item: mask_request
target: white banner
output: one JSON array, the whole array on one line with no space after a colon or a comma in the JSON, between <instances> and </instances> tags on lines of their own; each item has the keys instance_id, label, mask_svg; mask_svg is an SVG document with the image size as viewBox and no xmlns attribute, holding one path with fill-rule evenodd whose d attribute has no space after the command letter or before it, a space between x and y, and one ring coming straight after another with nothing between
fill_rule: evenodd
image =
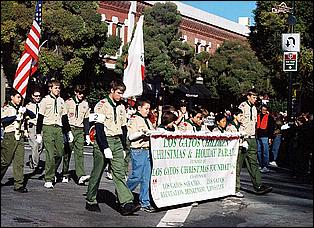
<instances>
[{"instance_id":1,"label":"white banner","mask_svg":"<svg viewBox=\"0 0 314 228\"><path fill-rule=\"evenodd\" d=\"M153 199L157 207L163 207L221 197L235 194L236 172L236 166L239 144L239 133L225 133L212 135L212 133L188 135L181 132L176 134L168 135L155 133L151 135L151 152L153 164L151 182L151 191Z\"/></svg>"}]
</instances>

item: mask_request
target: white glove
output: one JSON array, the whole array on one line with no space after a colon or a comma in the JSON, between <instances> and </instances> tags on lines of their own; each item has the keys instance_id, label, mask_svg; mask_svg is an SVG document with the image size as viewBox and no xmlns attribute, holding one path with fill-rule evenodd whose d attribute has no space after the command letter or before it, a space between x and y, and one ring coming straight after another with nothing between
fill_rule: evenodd
<instances>
[{"instance_id":1,"label":"white glove","mask_svg":"<svg viewBox=\"0 0 314 228\"><path fill-rule=\"evenodd\" d=\"M23 119L23 115L24 114L20 113L16 115L16 119L17 121L21 121Z\"/></svg>"},{"instance_id":2,"label":"white glove","mask_svg":"<svg viewBox=\"0 0 314 228\"><path fill-rule=\"evenodd\" d=\"M105 149L104 148L104 152L105 158L110 159L114 158L113 157L111 149L109 147Z\"/></svg>"},{"instance_id":3,"label":"white glove","mask_svg":"<svg viewBox=\"0 0 314 228\"><path fill-rule=\"evenodd\" d=\"M69 143L73 142L74 138L74 137L71 131L70 130L67 134L68 141Z\"/></svg>"},{"instance_id":4,"label":"white glove","mask_svg":"<svg viewBox=\"0 0 314 228\"><path fill-rule=\"evenodd\" d=\"M247 151L249 147L249 146L247 141L245 141L242 143L242 147L246 149Z\"/></svg>"},{"instance_id":5,"label":"white glove","mask_svg":"<svg viewBox=\"0 0 314 228\"><path fill-rule=\"evenodd\" d=\"M41 134L37 134L36 137L35 141L40 144L41 142L42 144L42 135Z\"/></svg>"},{"instance_id":6,"label":"white glove","mask_svg":"<svg viewBox=\"0 0 314 228\"><path fill-rule=\"evenodd\" d=\"M87 145L90 145L91 143L90 136L88 135L85 136L85 141Z\"/></svg>"},{"instance_id":7,"label":"white glove","mask_svg":"<svg viewBox=\"0 0 314 228\"><path fill-rule=\"evenodd\" d=\"M20 106L18 110L19 113L24 114L26 111L26 107Z\"/></svg>"},{"instance_id":8,"label":"white glove","mask_svg":"<svg viewBox=\"0 0 314 228\"><path fill-rule=\"evenodd\" d=\"M136 140L140 138L144 135L144 132L142 131L138 131L140 132L136 132L134 133L129 135L129 140L131 141Z\"/></svg>"}]
</instances>

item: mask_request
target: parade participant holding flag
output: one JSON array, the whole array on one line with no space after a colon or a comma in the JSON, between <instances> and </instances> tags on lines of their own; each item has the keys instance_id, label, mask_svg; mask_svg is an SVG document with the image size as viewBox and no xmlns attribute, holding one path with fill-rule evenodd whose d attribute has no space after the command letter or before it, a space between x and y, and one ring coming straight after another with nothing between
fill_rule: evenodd
<instances>
[{"instance_id":1,"label":"parade participant holding flag","mask_svg":"<svg viewBox=\"0 0 314 228\"><path fill-rule=\"evenodd\" d=\"M4 128L4 138L1 142L1 181L12 161L13 161L14 190L15 191L22 193L28 192L27 188L23 185L24 179L23 168L24 170L24 153L25 155L23 132L20 127L22 125L25 115L27 115L31 118L35 118L36 116L34 113L24 107L20 106L22 100L22 96L15 90L12 91L10 102L2 109L1 116L1 123Z\"/></svg>"}]
</instances>

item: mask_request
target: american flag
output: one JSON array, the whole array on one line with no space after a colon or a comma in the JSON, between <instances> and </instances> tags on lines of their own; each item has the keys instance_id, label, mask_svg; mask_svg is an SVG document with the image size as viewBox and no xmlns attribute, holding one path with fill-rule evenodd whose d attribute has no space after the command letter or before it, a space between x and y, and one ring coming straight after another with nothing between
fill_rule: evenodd
<instances>
[{"instance_id":1,"label":"american flag","mask_svg":"<svg viewBox=\"0 0 314 228\"><path fill-rule=\"evenodd\" d=\"M35 18L33 22L32 27L28 35L26 42L24 46L25 49L22 55L18 65L13 84L13 88L19 92L24 99L26 95L27 85L30 77L34 74L38 67L39 42L41 34L41 28L40 28L42 20L42 0L39 0L36 5Z\"/></svg>"}]
</instances>

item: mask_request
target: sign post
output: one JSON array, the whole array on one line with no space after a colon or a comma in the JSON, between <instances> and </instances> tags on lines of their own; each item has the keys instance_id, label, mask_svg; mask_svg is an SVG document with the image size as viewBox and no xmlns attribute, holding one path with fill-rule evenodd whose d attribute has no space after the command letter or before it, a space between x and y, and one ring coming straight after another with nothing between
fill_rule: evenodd
<instances>
[{"instance_id":1,"label":"sign post","mask_svg":"<svg viewBox=\"0 0 314 228\"><path fill-rule=\"evenodd\" d=\"M284 52L283 65L283 71L297 71L297 52Z\"/></svg>"}]
</instances>

